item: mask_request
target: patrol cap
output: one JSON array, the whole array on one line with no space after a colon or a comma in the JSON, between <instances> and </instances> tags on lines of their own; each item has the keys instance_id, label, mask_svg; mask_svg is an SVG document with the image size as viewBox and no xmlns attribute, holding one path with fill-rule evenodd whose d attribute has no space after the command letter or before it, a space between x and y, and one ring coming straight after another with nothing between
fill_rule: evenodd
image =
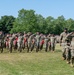
<instances>
[{"instance_id":1,"label":"patrol cap","mask_svg":"<svg viewBox=\"0 0 74 75\"><path fill-rule=\"evenodd\" d=\"M69 30L66 28L64 28L64 30Z\"/></svg>"}]
</instances>

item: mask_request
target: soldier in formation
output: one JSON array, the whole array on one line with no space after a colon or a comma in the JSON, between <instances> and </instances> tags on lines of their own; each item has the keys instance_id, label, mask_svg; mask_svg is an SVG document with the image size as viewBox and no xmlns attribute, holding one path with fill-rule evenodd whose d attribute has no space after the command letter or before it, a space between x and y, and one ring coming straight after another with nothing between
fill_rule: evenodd
<instances>
[{"instance_id":1,"label":"soldier in formation","mask_svg":"<svg viewBox=\"0 0 74 75\"><path fill-rule=\"evenodd\" d=\"M63 59L67 61L67 63L71 65L72 68L74 65L73 66L74 62L74 31L70 33L69 34L66 28L62 34L61 32L60 39L60 43L62 47L62 55Z\"/></svg>"},{"instance_id":2,"label":"soldier in formation","mask_svg":"<svg viewBox=\"0 0 74 75\"><path fill-rule=\"evenodd\" d=\"M4 35L2 31L0 31L0 49L2 54L3 50L3 45L4 39Z\"/></svg>"},{"instance_id":3,"label":"soldier in formation","mask_svg":"<svg viewBox=\"0 0 74 75\"><path fill-rule=\"evenodd\" d=\"M46 35L45 35L41 33L37 32L34 34L30 33L32 32L24 33L22 35L21 31L20 33L12 34L6 34L4 35L1 31L0 34L0 42L1 54L3 52L3 48L7 48L6 49L10 51L8 52L12 53L13 49L14 51L18 50L19 52L23 52L21 51L26 49L28 53L29 52L33 52L31 51L36 50L36 52L38 52L44 49L46 53L48 50L51 51L49 50L54 51L55 49L55 36L51 34L50 36L50 34Z\"/></svg>"},{"instance_id":4,"label":"soldier in formation","mask_svg":"<svg viewBox=\"0 0 74 75\"><path fill-rule=\"evenodd\" d=\"M34 49L37 53L38 52L42 50L45 50L45 52L49 51L54 52L55 50L55 49L57 38L54 34L44 34L37 32L34 34L30 32L26 33L25 31L22 35L21 31L20 33L12 34L8 34L4 35L2 31L0 31L0 48L1 54L3 52L3 48L7 48L5 49L9 50L9 51L11 54L14 49L15 51L18 50L20 52L24 51L22 50L27 50L27 52L32 52ZM63 60L66 60L68 64L70 64L73 68L74 60L74 31L70 33L69 33L67 28L64 29L64 30L60 35L59 41L60 45L62 48L62 56Z\"/></svg>"},{"instance_id":5,"label":"soldier in formation","mask_svg":"<svg viewBox=\"0 0 74 75\"><path fill-rule=\"evenodd\" d=\"M66 55L65 54L66 50L65 47L67 43L66 38L67 34L68 36L68 31L66 27L64 30L65 31L61 33L60 36L60 46L62 46L62 56L64 60L66 59Z\"/></svg>"}]
</instances>

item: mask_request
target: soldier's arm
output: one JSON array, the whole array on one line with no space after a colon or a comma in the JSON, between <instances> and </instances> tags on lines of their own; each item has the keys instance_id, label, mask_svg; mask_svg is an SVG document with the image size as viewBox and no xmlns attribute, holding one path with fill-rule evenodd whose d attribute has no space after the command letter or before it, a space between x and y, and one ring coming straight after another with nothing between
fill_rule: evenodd
<instances>
[{"instance_id":1,"label":"soldier's arm","mask_svg":"<svg viewBox=\"0 0 74 75\"><path fill-rule=\"evenodd\" d=\"M54 36L55 44L57 43L57 38L55 37Z\"/></svg>"},{"instance_id":2,"label":"soldier's arm","mask_svg":"<svg viewBox=\"0 0 74 75\"><path fill-rule=\"evenodd\" d=\"M69 33L66 37L67 38L73 34L74 34L74 32Z\"/></svg>"},{"instance_id":3,"label":"soldier's arm","mask_svg":"<svg viewBox=\"0 0 74 75\"><path fill-rule=\"evenodd\" d=\"M50 41L50 37L48 37L48 41Z\"/></svg>"},{"instance_id":4,"label":"soldier's arm","mask_svg":"<svg viewBox=\"0 0 74 75\"><path fill-rule=\"evenodd\" d=\"M59 38L60 47L62 42L63 37L63 33L60 34L60 40Z\"/></svg>"}]
</instances>

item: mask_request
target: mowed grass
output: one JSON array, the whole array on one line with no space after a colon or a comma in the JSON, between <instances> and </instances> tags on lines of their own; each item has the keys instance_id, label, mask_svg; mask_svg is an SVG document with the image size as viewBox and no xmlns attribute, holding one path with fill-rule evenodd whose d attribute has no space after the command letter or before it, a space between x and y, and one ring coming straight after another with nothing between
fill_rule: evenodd
<instances>
[{"instance_id":1,"label":"mowed grass","mask_svg":"<svg viewBox=\"0 0 74 75\"><path fill-rule=\"evenodd\" d=\"M52 52L45 52L44 50L37 53L34 51L32 53L28 53L25 51L24 51L21 53L15 51L12 53L7 52L9 51L3 51L5 52L1 54L0 52L0 75L74 75L74 68L70 67L70 64L66 64L66 63L67 62L62 60L62 56L61 56L62 54L61 49L59 45L58 46L57 44L56 49L54 53Z\"/></svg>"}]
</instances>

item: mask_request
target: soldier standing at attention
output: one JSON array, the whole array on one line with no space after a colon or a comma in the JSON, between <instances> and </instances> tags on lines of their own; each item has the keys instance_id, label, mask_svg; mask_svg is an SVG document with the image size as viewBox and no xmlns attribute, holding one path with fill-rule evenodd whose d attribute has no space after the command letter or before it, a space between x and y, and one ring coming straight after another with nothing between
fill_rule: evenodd
<instances>
[{"instance_id":1,"label":"soldier standing at attention","mask_svg":"<svg viewBox=\"0 0 74 75\"><path fill-rule=\"evenodd\" d=\"M72 35L71 38L72 36L71 43L71 49L72 47L71 52L71 65L73 68L74 64L73 66L74 62L74 31Z\"/></svg>"},{"instance_id":2,"label":"soldier standing at attention","mask_svg":"<svg viewBox=\"0 0 74 75\"><path fill-rule=\"evenodd\" d=\"M48 35L45 35L44 43L45 47L45 52L47 52L48 48L48 44L49 40Z\"/></svg>"},{"instance_id":3,"label":"soldier standing at attention","mask_svg":"<svg viewBox=\"0 0 74 75\"><path fill-rule=\"evenodd\" d=\"M66 52L65 48L66 44L67 44L66 39L67 34L68 36L68 31L66 27L64 30L65 31L61 33L60 36L60 46L62 46L62 56L65 61L66 57L65 50Z\"/></svg>"},{"instance_id":4,"label":"soldier standing at attention","mask_svg":"<svg viewBox=\"0 0 74 75\"><path fill-rule=\"evenodd\" d=\"M54 53L56 41L56 36L55 38L54 34L51 34L50 40L51 44L51 51L53 51Z\"/></svg>"},{"instance_id":5,"label":"soldier standing at attention","mask_svg":"<svg viewBox=\"0 0 74 75\"><path fill-rule=\"evenodd\" d=\"M41 36L40 41L40 50L44 49L43 48L44 42L44 36L41 32L40 38Z\"/></svg>"},{"instance_id":6,"label":"soldier standing at attention","mask_svg":"<svg viewBox=\"0 0 74 75\"><path fill-rule=\"evenodd\" d=\"M49 33L47 37L49 39L48 44L49 52L51 49L51 44L50 40L51 34Z\"/></svg>"},{"instance_id":7,"label":"soldier standing at attention","mask_svg":"<svg viewBox=\"0 0 74 75\"><path fill-rule=\"evenodd\" d=\"M4 35L2 31L0 31L0 44L1 54L3 51L3 45Z\"/></svg>"},{"instance_id":8,"label":"soldier standing at attention","mask_svg":"<svg viewBox=\"0 0 74 75\"><path fill-rule=\"evenodd\" d=\"M29 32L28 37L28 49L27 51L28 53L31 48L32 44L32 40L34 36L31 32Z\"/></svg>"},{"instance_id":9,"label":"soldier standing at attention","mask_svg":"<svg viewBox=\"0 0 74 75\"><path fill-rule=\"evenodd\" d=\"M67 55L71 58L70 61L71 67L74 67L73 63L74 65L74 31L70 33L67 37L68 39L70 37L71 44L70 47L70 55Z\"/></svg>"},{"instance_id":10,"label":"soldier standing at attention","mask_svg":"<svg viewBox=\"0 0 74 75\"><path fill-rule=\"evenodd\" d=\"M18 38L17 44L18 46L18 51L22 52L22 49L23 37L21 33L19 33Z\"/></svg>"},{"instance_id":11,"label":"soldier standing at attention","mask_svg":"<svg viewBox=\"0 0 74 75\"><path fill-rule=\"evenodd\" d=\"M36 52L38 52L40 47L40 35L38 31L35 38L36 38Z\"/></svg>"},{"instance_id":12,"label":"soldier standing at attention","mask_svg":"<svg viewBox=\"0 0 74 75\"><path fill-rule=\"evenodd\" d=\"M13 40L14 38L11 33L9 36L9 52L12 53L12 52Z\"/></svg>"},{"instance_id":13,"label":"soldier standing at attention","mask_svg":"<svg viewBox=\"0 0 74 75\"><path fill-rule=\"evenodd\" d=\"M35 46L36 42L35 36L37 35L33 34L31 45L31 52L32 52Z\"/></svg>"}]
</instances>

